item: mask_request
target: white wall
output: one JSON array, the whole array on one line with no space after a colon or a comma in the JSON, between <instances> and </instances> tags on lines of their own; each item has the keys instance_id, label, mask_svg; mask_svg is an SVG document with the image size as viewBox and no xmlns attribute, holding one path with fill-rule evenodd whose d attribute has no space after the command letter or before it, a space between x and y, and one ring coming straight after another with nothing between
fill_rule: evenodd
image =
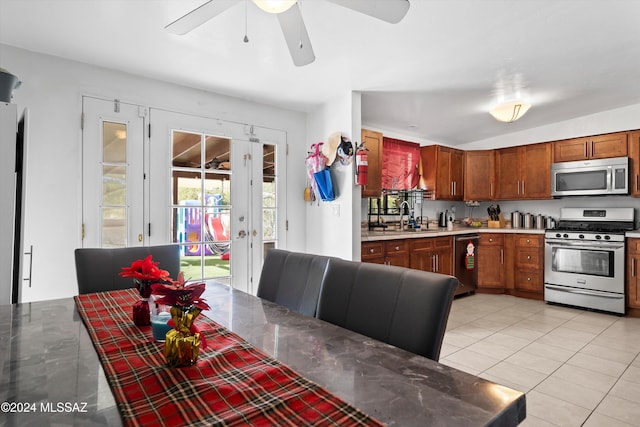
<instances>
[{"instance_id":1,"label":"white wall","mask_svg":"<svg viewBox=\"0 0 640 427\"><path fill-rule=\"evenodd\" d=\"M295 160L303 157L306 149L306 114L282 109L198 90L31 52L0 44L0 66L18 76L24 84L15 92L13 101L21 112L26 106L31 110L30 137L27 154L28 160L27 188L24 238L26 248L33 244L33 260L32 287L24 289L21 301L32 301L68 297L77 293L73 250L81 245L81 141L80 120L82 95L91 95L149 106L283 130L287 132L289 148L288 173L290 182L287 188L289 230L287 240L289 249L300 250L305 247L305 217L299 213L304 211L302 196L304 181L295 177L304 177L304 164Z\"/></svg>"},{"instance_id":2,"label":"white wall","mask_svg":"<svg viewBox=\"0 0 640 427\"><path fill-rule=\"evenodd\" d=\"M306 251L312 253L335 256L346 259L354 259L354 248L358 246L355 257L359 258L360 231L359 224L360 218L359 203L354 203L354 199L359 199L360 193L353 183L353 163L347 166L335 162L331 169L334 188L337 192L336 200L329 202L318 201L306 204L307 228ZM360 93L347 93L318 108L309 115L307 121L307 149L313 142L326 142L329 135L338 131L350 137L352 141L359 141L359 127ZM355 131L357 138L353 138ZM354 104L356 109L354 115ZM356 113L358 117L354 119Z\"/></svg>"},{"instance_id":3,"label":"white wall","mask_svg":"<svg viewBox=\"0 0 640 427\"><path fill-rule=\"evenodd\" d=\"M535 128L461 145L456 147L465 150L500 148L504 147L551 141L584 136L594 135L626 130L640 129L640 104L634 105L598 113ZM525 115L521 120L527 120Z\"/></svg>"}]
</instances>

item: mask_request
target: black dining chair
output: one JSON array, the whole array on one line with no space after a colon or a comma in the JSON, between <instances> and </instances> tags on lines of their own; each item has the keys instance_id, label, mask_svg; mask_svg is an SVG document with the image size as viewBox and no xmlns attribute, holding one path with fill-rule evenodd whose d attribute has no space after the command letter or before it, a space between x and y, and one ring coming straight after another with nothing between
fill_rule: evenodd
<instances>
[{"instance_id":1,"label":"black dining chair","mask_svg":"<svg viewBox=\"0 0 640 427\"><path fill-rule=\"evenodd\" d=\"M400 267L368 263L364 263L331 258L328 263L318 307L317 317L334 324L434 360L438 360L449 314L458 280L451 276Z\"/></svg>"},{"instance_id":2,"label":"black dining chair","mask_svg":"<svg viewBox=\"0 0 640 427\"><path fill-rule=\"evenodd\" d=\"M278 249L269 249L266 255L261 274L256 296L286 307L299 313L309 316L315 316L322 282L329 257L311 254L294 252Z\"/></svg>"},{"instance_id":3,"label":"black dining chair","mask_svg":"<svg viewBox=\"0 0 640 427\"><path fill-rule=\"evenodd\" d=\"M161 245L157 246L118 248L79 248L75 250L76 271L79 294L84 294L104 291L130 288L134 286L132 279L119 276L123 267L129 267L133 261L145 258L151 254L154 262L159 262L158 267L169 272L170 276L175 279L180 271L180 249L178 245Z\"/></svg>"}]
</instances>

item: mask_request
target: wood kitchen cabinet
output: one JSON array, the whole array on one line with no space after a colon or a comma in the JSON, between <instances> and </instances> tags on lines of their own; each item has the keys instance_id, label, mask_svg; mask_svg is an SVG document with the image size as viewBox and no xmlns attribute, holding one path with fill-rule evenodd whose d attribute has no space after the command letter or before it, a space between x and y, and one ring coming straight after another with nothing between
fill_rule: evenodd
<instances>
[{"instance_id":1,"label":"wood kitchen cabinet","mask_svg":"<svg viewBox=\"0 0 640 427\"><path fill-rule=\"evenodd\" d=\"M537 234L515 234L514 279L514 287L516 296L542 300L544 296L544 236Z\"/></svg>"},{"instance_id":2,"label":"wood kitchen cabinet","mask_svg":"<svg viewBox=\"0 0 640 427\"><path fill-rule=\"evenodd\" d=\"M627 263L626 286L627 295L626 296L628 312L631 311L636 311L636 313L627 313L630 314L640 314L640 262L640 238L627 238Z\"/></svg>"},{"instance_id":3,"label":"wood kitchen cabinet","mask_svg":"<svg viewBox=\"0 0 640 427\"><path fill-rule=\"evenodd\" d=\"M361 258L363 262L375 263L405 267L409 267L408 243L407 243L406 239L399 239L397 240L378 241L368 242L363 242L361 246Z\"/></svg>"},{"instance_id":4,"label":"wood kitchen cabinet","mask_svg":"<svg viewBox=\"0 0 640 427\"><path fill-rule=\"evenodd\" d=\"M628 155L627 136L627 132L618 132L608 134L584 137L558 141L553 141L553 162L561 162L618 157L623 157Z\"/></svg>"},{"instance_id":5,"label":"wood kitchen cabinet","mask_svg":"<svg viewBox=\"0 0 640 427\"><path fill-rule=\"evenodd\" d=\"M444 237L409 239L410 268L442 274L453 275L453 240L451 236Z\"/></svg>"},{"instance_id":6,"label":"wood kitchen cabinet","mask_svg":"<svg viewBox=\"0 0 640 427\"><path fill-rule=\"evenodd\" d=\"M494 196L494 190L495 150L473 150L464 152L464 187L463 198L467 201L474 201L491 200Z\"/></svg>"},{"instance_id":7,"label":"wood kitchen cabinet","mask_svg":"<svg viewBox=\"0 0 640 427\"><path fill-rule=\"evenodd\" d=\"M629 183L629 191L631 196L640 197L640 131L634 131L628 133L628 152L630 168L629 175L630 182Z\"/></svg>"},{"instance_id":8,"label":"wood kitchen cabinet","mask_svg":"<svg viewBox=\"0 0 640 427\"><path fill-rule=\"evenodd\" d=\"M478 292L503 293L507 287L507 280L509 276L508 259L506 255L506 240L508 236L504 233L481 233L479 238L478 257Z\"/></svg>"},{"instance_id":9,"label":"wood kitchen cabinet","mask_svg":"<svg viewBox=\"0 0 640 427\"><path fill-rule=\"evenodd\" d=\"M363 186L361 196L364 197L380 197L382 190L382 161L383 133L362 129L361 134L362 141L367 149L368 165L368 176L367 185Z\"/></svg>"},{"instance_id":10,"label":"wood kitchen cabinet","mask_svg":"<svg viewBox=\"0 0 640 427\"><path fill-rule=\"evenodd\" d=\"M533 199L546 199L551 198L550 183L551 149L551 143L541 143L495 150L495 164L496 188L495 199L502 200Z\"/></svg>"},{"instance_id":11,"label":"wood kitchen cabinet","mask_svg":"<svg viewBox=\"0 0 640 427\"><path fill-rule=\"evenodd\" d=\"M425 146L420 148L421 162L421 172L420 187L431 193L436 200L463 200L464 183L463 179L464 151L432 144L431 146Z\"/></svg>"}]
</instances>

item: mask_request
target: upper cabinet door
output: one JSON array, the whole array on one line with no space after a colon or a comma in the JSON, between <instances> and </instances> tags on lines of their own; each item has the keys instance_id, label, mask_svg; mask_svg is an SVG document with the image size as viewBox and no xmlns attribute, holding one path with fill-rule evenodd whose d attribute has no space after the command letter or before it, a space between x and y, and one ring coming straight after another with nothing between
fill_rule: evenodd
<instances>
[{"instance_id":1,"label":"upper cabinet door","mask_svg":"<svg viewBox=\"0 0 640 427\"><path fill-rule=\"evenodd\" d=\"M496 187L495 198L501 200L514 200L519 198L520 192L519 155L519 151L518 147L512 147L503 149L495 150L495 165Z\"/></svg>"},{"instance_id":2,"label":"upper cabinet door","mask_svg":"<svg viewBox=\"0 0 640 427\"><path fill-rule=\"evenodd\" d=\"M462 200L464 187L463 176L463 167L464 151L436 145L421 147L421 172L420 187L426 190L432 194L434 199L441 200Z\"/></svg>"},{"instance_id":3,"label":"upper cabinet door","mask_svg":"<svg viewBox=\"0 0 640 427\"><path fill-rule=\"evenodd\" d=\"M526 145L521 148L520 168L521 190L521 198L528 199L544 199L551 198L550 170L551 162L551 143L536 144Z\"/></svg>"},{"instance_id":4,"label":"upper cabinet door","mask_svg":"<svg viewBox=\"0 0 640 427\"><path fill-rule=\"evenodd\" d=\"M543 199L550 198L550 180L551 148L550 143L541 143L496 150L496 199L506 200L529 199Z\"/></svg>"},{"instance_id":5,"label":"upper cabinet door","mask_svg":"<svg viewBox=\"0 0 640 427\"><path fill-rule=\"evenodd\" d=\"M553 142L553 162L559 162L575 161L627 156L627 132L617 132L608 134L570 139Z\"/></svg>"},{"instance_id":6,"label":"upper cabinet door","mask_svg":"<svg viewBox=\"0 0 640 427\"><path fill-rule=\"evenodd\" d=\"M630 170L629 174L630 178L630 184L629 188L631 196L640 197L640 131L634 131L629 133L628 138L628 152L630 163Z\"/></svg>"},{"instance_id":7,"label":"upper cabinet door","mask_svg":"<svg viewBox=\"0 0 640 427\"><path fill-rule=\"evenodd\" d=\"M476 150L474 151L466 151L464 154L464 199L470 201L476 201L491 200L494 196L494 188L495 154L494 150Z\"/></svg>"},{"instance_id":8,"label":"upper cabinet door","mask_svg":"<svg viewBox=\"0 0 640 427\"><path fill-rule=\"evenodd\" d=\"M380 197L382 190L382 157L383 133L362 129L361 134L362 141L368 150L367 154L368 160L368 178L367 185L362 187L362 197Z\"/></svg>"}]
</instances>

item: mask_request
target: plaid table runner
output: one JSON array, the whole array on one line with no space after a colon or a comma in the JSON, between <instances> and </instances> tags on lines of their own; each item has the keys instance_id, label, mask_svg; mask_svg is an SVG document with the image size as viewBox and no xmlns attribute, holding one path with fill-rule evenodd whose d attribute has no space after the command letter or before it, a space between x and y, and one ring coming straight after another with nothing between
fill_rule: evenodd
<instances>
[{"instance_id":1,"label":"plaid table runner","mask_svg":"<svg viewBox=\"0 0 640 427\"><path fill-rule=\"evenodd\" d=\"M151 327L137 327L131 320L132 305L140 298L136 289L123 290L75 296L76 306L92 339L125 424L129 426L181 425L256 426L381 426L382 424L348 404L318 385L306 379L290 368L260 351L238 336L201 314L196 322L207 341L207 350L201 350L198 362L190 367L172 368L166 367L163 353L164 343L153 342Z\"/></svg>"}]
</instances>

